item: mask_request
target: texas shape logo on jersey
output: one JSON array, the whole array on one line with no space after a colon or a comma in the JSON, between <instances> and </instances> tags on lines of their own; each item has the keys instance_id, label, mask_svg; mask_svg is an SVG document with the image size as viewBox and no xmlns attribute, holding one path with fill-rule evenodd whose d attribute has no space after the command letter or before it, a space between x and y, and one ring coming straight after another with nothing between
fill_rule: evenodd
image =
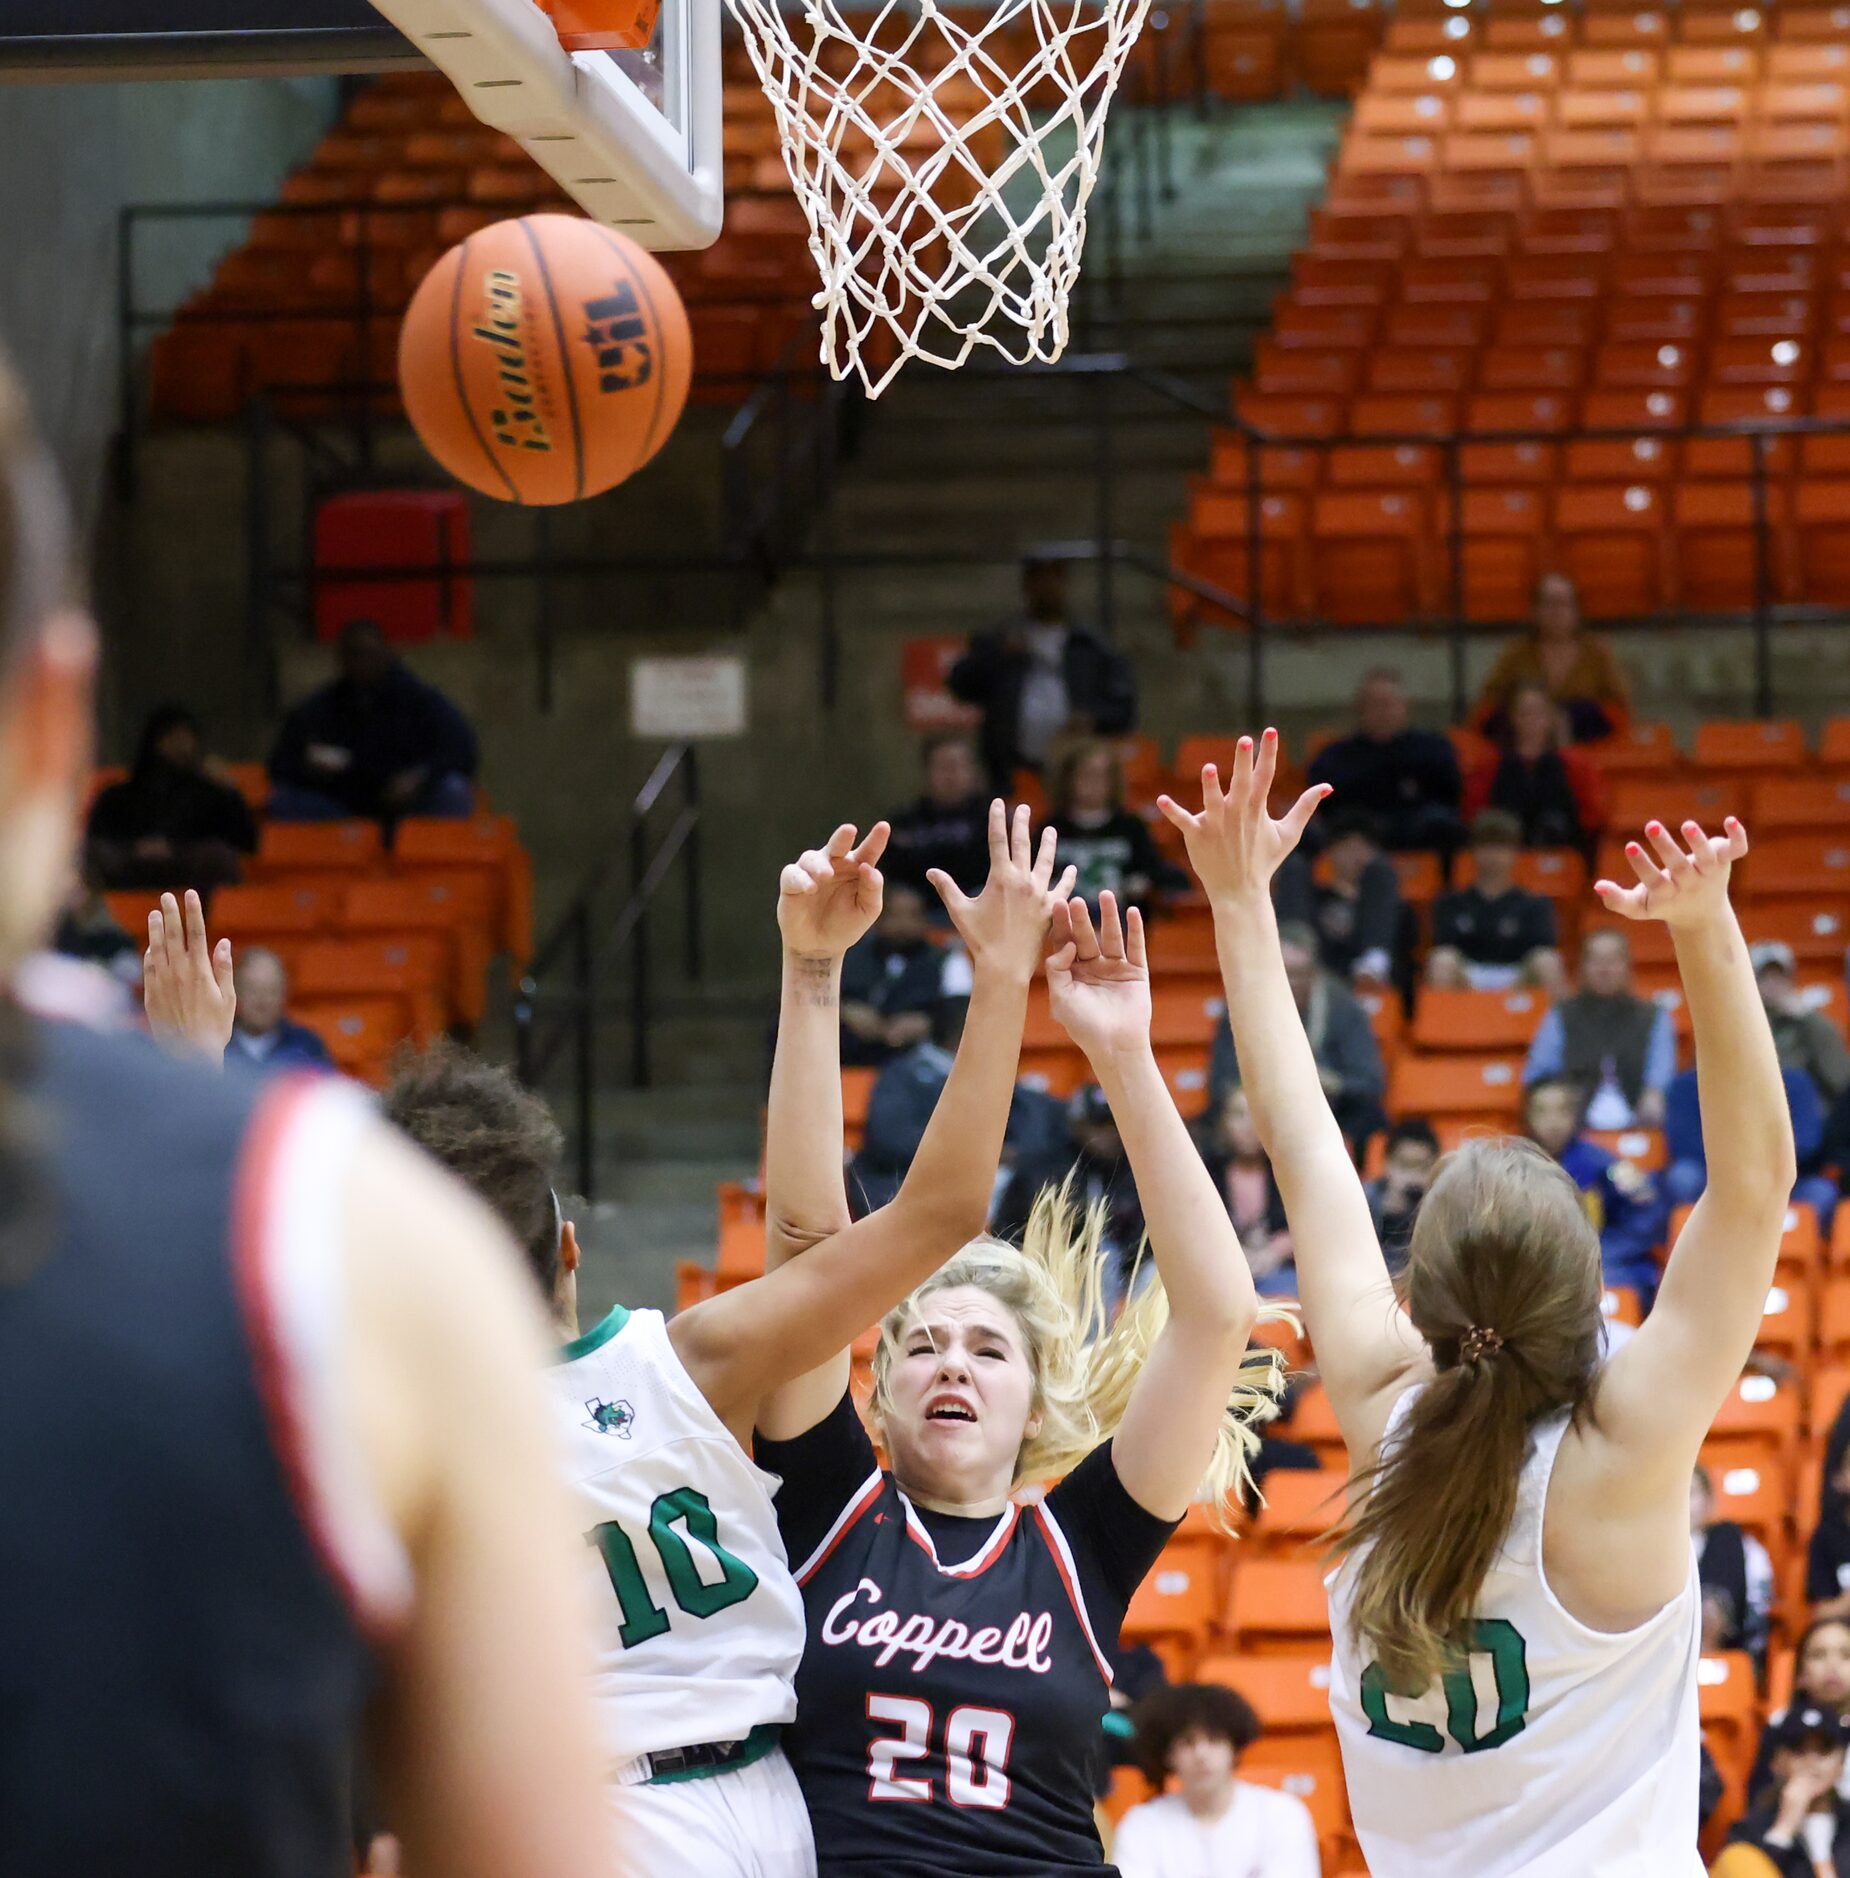
<instances>
[{"instance_id":1,"label":"texas shape logo on jersey","mask_svg":"<svg viewBox=\"0 0 1850 1878\"><path fill-rule=\"evenodd\" d=\"M583 1425L596 1432L614 1434L623 1439L629 1440L635 1418L635 1411L627 1401L606 1402L599 1398L587 1399L585 1406L591 1418Z\"/></svg>"}]
</instances>

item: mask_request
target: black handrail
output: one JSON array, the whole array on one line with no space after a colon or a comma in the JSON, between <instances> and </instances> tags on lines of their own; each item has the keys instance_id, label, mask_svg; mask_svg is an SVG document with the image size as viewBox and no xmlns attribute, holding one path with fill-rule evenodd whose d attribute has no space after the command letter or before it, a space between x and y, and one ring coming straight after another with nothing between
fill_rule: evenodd
<instances>
[{"instance_id":1,"label":"black handrail","mask_svg":"<svg viewBox=\"0 0 1850 1878\"><path fill-rule=\"evenodd\" d=\"M700 853L700 806L697 751L684 742L666 749L630 805L622 838L596 864L563 915L539 947L517 988L513 1009L517 1069L522 1081L534 1087L547 1075L564 1047L571 1046L577 1191L589 1199L596 1195L596 1024L608 1001L600 992L605 977L629 960L630 1083L644 1089L652 1080L651 1026L656 1016L649 923L652 906L678 863L683 871L683 969L690 983L704 978ZM628 893L621 907L600 932L598 908L607 886L627 860ZM650 852L650 817L679 779L680 804L656 847ZM568 978L563 987L549 982L562 969Z\"/></svg>"}]
</instances>

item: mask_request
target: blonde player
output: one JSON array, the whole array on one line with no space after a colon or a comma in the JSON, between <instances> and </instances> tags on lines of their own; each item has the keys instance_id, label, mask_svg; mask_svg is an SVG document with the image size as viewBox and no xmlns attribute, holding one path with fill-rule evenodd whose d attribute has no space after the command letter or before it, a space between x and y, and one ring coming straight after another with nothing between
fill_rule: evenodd
<instances>
[{"instance_id":1,"label":"blonde player","mask_svg":"<svg viewBox=\"0 0 1850 1878\"><path fill-rule=\"evenodd\" d=\"M982 1227L1012 1094L1029 978L1040 955L1051 909L1072 883L1051 886L1053 834L1033 857L1025 810L1009 831L999 802L991 810L989 884L975 901L936 881L972 957L983 1021L971 1023L910 1175L891 1206L816 1243L803 1259L674 1317L621 1307L578 1335L575 1238L550 1188L560 1137L543 1108L504 1073L454 1052L440 1052L399 1077L387 1095L387 1113L499 1210L516 1232L569 1337L549 1378L602 1608L596 1682L625 1878L806 1878L816 1867L808 1814L778 1742L793 1714L805 1619L772 1509L773 1479L748 1458L747 1442L761 1398L869 1326ZM882 824L857 848L851 827L783 872L784 1037L819 1017L836 1026L841 957L880 912ZM840 1126L815 1107L780 1044L771 1090L772 1133L833 1128L825 1149L840 1165ZM781 1216L780 1162L774 1158L767 1201L780 1242L791 1235ZM1021 983L1020 996L996 995L993 980Z\"/></svg>"},{"instance_id":2,"label":"blonde player","mask_svg":"<svg viewBox=\"0 0 1850 1878\"><path fill-rule=\"evenodd\" d=\"M1341 1567L1332 1578L1333 1702L1357 1832L1375 1878L1695 1878L1697 1851L1699 1597L1688 1527L1688 1479L1706 1430L1743 1369L1762 1316L1794 1172L1794 1150L1776 1055L1726 888L1747 837L1732 818L1719 839L1686 822L1684 848L1656 822L1627 850L1639 884L1596 888L1609 912L1669 925L1695 1030L1710 1183L1673 1251L1654 1312L1632 1340L1602 1364L1599 1246L1568 1177L1527 1143L1473 1141L1444 1163L1417 1217L1400 1310L1349 1154L1330 1112L1283 971L1268 884L1327 790L1309 790L1281 821L1265 809L1278 753L1270 730L1257 751L1243 738L1226 791L1207 768L1200 814L1163 802L1210 897L1240 1068L1291 1219L1308 1328L1356 1471Z\"/></svg>"}]
</instances>

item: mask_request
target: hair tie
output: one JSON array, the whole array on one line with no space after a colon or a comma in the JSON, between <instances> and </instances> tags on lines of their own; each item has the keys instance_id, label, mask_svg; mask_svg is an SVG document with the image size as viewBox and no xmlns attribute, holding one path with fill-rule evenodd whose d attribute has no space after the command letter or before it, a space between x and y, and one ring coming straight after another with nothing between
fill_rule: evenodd
<instances>
[{"instance_id":1,"label":"hair tie","mask_svg":"<svg viewBox=\"0 0 1850 1878\"><path fill-rule=\"evenodd\" d=\"M1474 1365L1487 1355L1501 1350L1504 1346L1504 1338L1500 1332L1493 1328L1473 1325L1469 1327L1460 1339L1459 1350L1461 1363Z\"/></svg>"}]
</instances>

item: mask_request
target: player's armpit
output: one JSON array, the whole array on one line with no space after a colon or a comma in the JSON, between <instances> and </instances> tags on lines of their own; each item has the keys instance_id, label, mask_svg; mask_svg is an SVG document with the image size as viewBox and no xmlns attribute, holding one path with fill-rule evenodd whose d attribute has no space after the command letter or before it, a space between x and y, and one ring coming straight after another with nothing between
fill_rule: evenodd
<instances>
[{"instance_id":1,"label":"player's armpit","mask_svg":"<svg viewBox=\"0 0 1850 1878\"><path fill-rule=\"evenodd\" d=\"M384 1773L409 1867L459 1878L575 1878L612 1867L589 1678L590 1646L581 1547L548 1434L538 1376L546 1355L538 1302L504 1233L472 1196L379 1128L357 1148L345 1203L350 1416L376 1502L407 1548L415 1587L408 1616L387 1646L383 1716Z\"/></svg>"}]
</instances>

